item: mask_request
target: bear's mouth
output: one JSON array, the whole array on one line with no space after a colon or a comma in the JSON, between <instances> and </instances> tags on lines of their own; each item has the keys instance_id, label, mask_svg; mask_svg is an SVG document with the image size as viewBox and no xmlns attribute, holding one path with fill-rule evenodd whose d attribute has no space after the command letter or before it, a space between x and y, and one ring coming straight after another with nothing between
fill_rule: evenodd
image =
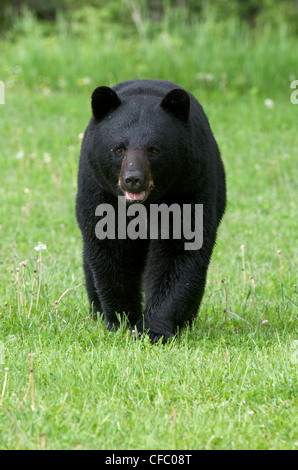
<instances>
[{"instance_id":1,"label":"bear's mouth","mask_svg":"<svg viewBox=\"0 0 298 470\"><path fill-rule=\"evenodd\" d=\"M124 192L126 199L127 202L141 202L145 200L146 196L146 192L144 191L142 191L138 193L134 193L126 191L124 191Z\"/></svg>"},{"instance_id":2,"label":"bear's mouth","mask_svg":"<svg viewBox=\"0 0 298 470\"><path fill-rule=\"evenodd\" d=\"M150 179L147 184L143 184L141 188L130 188L122 182L121 178L119 178L118 183L118 187L123 195L125 196L126 202L127 203L129 204L134 203L144 203L144 202L147 198L154 187L153 181L154 180Z\"/></svg>"}]
</instances>

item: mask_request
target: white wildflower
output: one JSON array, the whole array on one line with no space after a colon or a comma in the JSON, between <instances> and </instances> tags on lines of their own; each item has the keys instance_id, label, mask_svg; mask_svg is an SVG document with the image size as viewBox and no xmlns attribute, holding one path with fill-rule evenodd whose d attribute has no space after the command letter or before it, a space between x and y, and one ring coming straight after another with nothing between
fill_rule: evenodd
<instances>
[{"instance_id":1,"label":"white wildflower","mask_svg":"<svg viewBox=\"0 0 298 470\"><path fill-rule=\"evenodd\" d=\"M200 80L208 82L212 82L214 80L214 76L212 75L214 74L201 72L197 74L197 78Z\"/></svg>"},{"instance_id":2,"label":"white wildflower","mask_svg":"<svg viewBox=\"0 0 298 470\"><path fill-rule=\"evenodd\" d=\"M46 152L44 154L44 162L46 163L50 163L52 160L52 158L50 154Z\"/></svg>"},{"instance_id":3,"label":"white wildflower","mask_svg":"<svg viewBox=\"0 0 298 470\"><path fill-rule=\"evenodd\" d=\"M23 159L24 157L24 152L25 151L21 150L20 151L16 153L15 158L19 160Z\"/></svg>"},{"instance_id":4,"label":"white wildflower","mask_svg":"<svg viewBox=\"0 0 298 470\"><path fill-rule=\"evenodd\" d=\"M46 86L42 88L42 92L44 96L50 96L51 94L51 89L48 87Z\"/></svg>"},{"instance_id":5,"label":"white wildflower","mask_svg":"<svg viewBox=\"0 0 298 470\"><path fill-rule=\"evenodd\" d=\"M38 245L33 248L37 251L44 250L48 247L46 245L41 242L38 242Z\"/></svg>"},{"instance_id":6,"label":"white wildflower","mask_svg":"<svg viewBox=\"0 0 298 470\"><path fill-rule=\"evenodd\" d=\"M269 109L273 109L274 107L274 102L273 100L268 98L269 99L265 99L264 101L264 105Z\"/></svg>"},{"instance_id":7,"label":"white wildflower","mask_svg":"<svg viewBox=\"0 0 298 470\"><path fill-rule=\"evenodd\" d=\"M91 84L92 80L91 78L87 76L88 77L83 77L78 79L78 84L81 86L87 85Z\"/></svg>"}]
</instances>

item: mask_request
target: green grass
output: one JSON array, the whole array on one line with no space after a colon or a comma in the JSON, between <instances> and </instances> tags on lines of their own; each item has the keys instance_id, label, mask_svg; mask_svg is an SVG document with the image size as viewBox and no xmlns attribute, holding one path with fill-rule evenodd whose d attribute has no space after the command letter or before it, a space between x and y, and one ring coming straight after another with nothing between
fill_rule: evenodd
<instances>
[{"instance_id":1,"label":"green grass","mask_svg":"<svg viewBox=\"0 0 298 470\"><path fill-rule=\"evenodd\" d=\"M294 342L297 338L296 293L296 206L297 107L290 102L290 81L295 78L297 40L288 35L283 25L278 31L263 30L252 32L235 22L225 25L204 24L161 27L144 22L144 34L140 35L131 28L96 26L96 15L84 12L84 22L69 22L62 18L52 30L40 25L28 16L18 22L13 33L1 40L0 79L6 84L6 105L0 105L1 146L0 225L1 248L0 267L0 401L0 449L38 449L45 445L47 449L293 449L297 444L297 357ZM227 173L229 203L210 268L207 287L199 315L192 329L187 328L166 345L151 345L146 337L134 343L124 327L115 334L107 332L102 320L95 322L88 317L88 300L83 286L71 290L56 304L63 292L83 282L80 234L73 216L80 138L90 118L90 94L95 86L132 78L169 78L192 91L203 105L221 149ZM33 353L34 395L30 389L24 401L29 381L29 353ZM48 247L42 253L42 277L39 273L38 253L34 249L40 240ZM268 109L263 103L266 98L274 99L274 109ZM228 310L247 320L253 327L224 310ZM41 282L38 310L36 304L40 278Z\"/></svg>"}]
</instances>

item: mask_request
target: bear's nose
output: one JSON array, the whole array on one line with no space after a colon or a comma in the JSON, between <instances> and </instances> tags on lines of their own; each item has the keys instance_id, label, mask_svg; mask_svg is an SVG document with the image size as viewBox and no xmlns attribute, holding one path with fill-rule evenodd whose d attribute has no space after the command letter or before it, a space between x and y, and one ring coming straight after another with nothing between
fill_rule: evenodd
<instances>
[{"instance_id":1,"label":"bear's nose","mask_svg":"<svg viewBox=\"0 0 298 470\"><path fill-rule=\"evenodd\" d=\"M124 182L127 188L131 190L138 190L142 185L144 181L144 179L143 175L139 172L129 172L125 174L124 178Z\"/></svg>"}]
</instances>

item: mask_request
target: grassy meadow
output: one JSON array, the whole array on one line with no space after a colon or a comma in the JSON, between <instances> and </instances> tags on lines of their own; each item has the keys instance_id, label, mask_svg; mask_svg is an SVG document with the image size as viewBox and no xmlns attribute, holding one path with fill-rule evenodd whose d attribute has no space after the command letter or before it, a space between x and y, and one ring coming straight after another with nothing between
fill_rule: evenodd
<instances>
[{"instance_id":1,"label":"grassy meadow","mask_svg":"<svg viewBox=\"0 0 298 470\"><path fill-rule=\"evenodd\" d=\"M0 105L1 148L0 161L0 449L296 449L298 444L297 419L297 374L298 354L296 278L297 242L297 105L291 103L291 81L297 79L297 39L288 32L286 26L251 29L235 20L224 23L186 23L167 15L161 24L153 24L138 16L127 28L108 24L92 10L85 9L72 18L61 15L55 25L40 24L27 12L0 40L0 79L5 85L5 104ZM94 87L135 78L155 78L171 80L190 90L203 105L220 148L227 173L228 203L210 268L207 286L199 314L192 329L186 328L165 345L151 345L147 337L134 342L124 326L115 334L108 332L100 319L96 323L89 317L81 257L82 243L74 212L78 159L82 136L90 117L90 96ZM38 242L45 244L47 249L37 251Z\"/></svg>"}]
</instances>

